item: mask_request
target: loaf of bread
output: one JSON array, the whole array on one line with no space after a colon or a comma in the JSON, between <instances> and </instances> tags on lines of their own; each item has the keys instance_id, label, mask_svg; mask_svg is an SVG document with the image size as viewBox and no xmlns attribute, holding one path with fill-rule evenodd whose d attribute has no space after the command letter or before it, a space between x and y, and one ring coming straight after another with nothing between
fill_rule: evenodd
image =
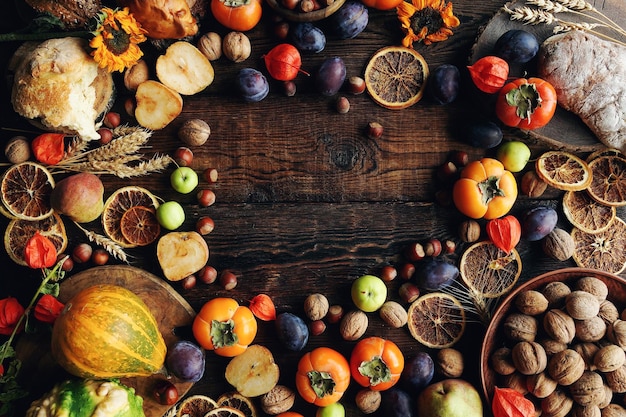
<instances>
[{"instance_id":1,"label":"loaf of bread","mask_svg":"<svg viewBox=\"0 0 626 417\"><path fill-rule=\"evenodd\" d=\"M538 68L539 76L550 82L555 88L559 105L579 116L605 146L626 152L626 47L582 31L572 31L551 36L543 42L539 54Z\"/></svg>"},{"instance_id":2,"label":"loaf of bread","mask_svg":"<svg viewBox=\"0 0 626 417\"><path fill-rule=\"evenodd\" d=\"M19 49L9 67L13 72L13 85L11 97L14 110L19 114L44 129L78 136L86 140L95 140L101 138L96 129L101 125L97 120L110 106L113 100L114 86L111 74L105 69L100 68L89 54L86 40L73 37L51 39L38 44L28 44Z\"/></svg>"}]
</instances>

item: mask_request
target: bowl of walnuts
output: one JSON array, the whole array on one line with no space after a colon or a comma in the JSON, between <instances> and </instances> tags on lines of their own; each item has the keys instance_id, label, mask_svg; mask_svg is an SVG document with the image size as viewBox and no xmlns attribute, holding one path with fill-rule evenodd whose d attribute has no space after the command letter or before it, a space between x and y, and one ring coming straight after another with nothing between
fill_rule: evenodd
<instances>
[{"instance_id":1,"label":"bowl of walnuts","mask_svg":"<svg viewBox=\"0 0 626 417\"><path fill-rule=\"evenodd\" d=\"M504 298L497 308L488 327L482 344L480 369L482 386L485 397L491 403L495 388L512 388L524 394L544 416L583 415L577 412L595 410L599 416L602 409L609 407L626 414L626 403L622 399L626 389L626 280L616 275L597 270L581 268L566 268L546 273L524 282Z\"/></svg>"},{"instance_id":2,"label":"bowl of walnuts","mask_svg":"<svg viewBox=\"0 0 626 417\"><path fill-rule=\"evenodd\" d=\"M278 14L289 21L298 22L315 22L326 18L339 10L346 0L267 0L268 5Z\"/></svg>"}]
</instances>

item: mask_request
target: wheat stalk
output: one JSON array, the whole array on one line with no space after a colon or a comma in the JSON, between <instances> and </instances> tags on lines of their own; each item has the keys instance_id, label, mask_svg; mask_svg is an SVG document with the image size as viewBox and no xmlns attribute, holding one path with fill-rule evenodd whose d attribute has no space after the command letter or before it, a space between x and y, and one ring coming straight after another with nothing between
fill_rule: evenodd
<instances>
[{"instance_id":1,"label":"wheat stalk","mask_svg":"<svg viewBox=\"0 0 626 417\"><path fill-rule=\"evenodd\" d=\"M507 5L503 5L503 10L509 14L511 20L519 21L526 25L532 25L545 24L550 25L554 23L560 22L560 19L556 18L553 14L542 10L535 9L525 6L519 7L511 10Z\"/></svg>"},{"instance_id":2,"label":"wheat stalk","mask_svg":"<svg viewBox=\"0 0 626 417\"><path fill-rule=\"evenodd\" d=\"M84 232L88 239L92 242L103 247L107 252L115 258L123 262L129 263L128 256L120 245L112 240L106 237L84 228L76 222L74 222L79 229Z\"/></svg>"}]
</instances>

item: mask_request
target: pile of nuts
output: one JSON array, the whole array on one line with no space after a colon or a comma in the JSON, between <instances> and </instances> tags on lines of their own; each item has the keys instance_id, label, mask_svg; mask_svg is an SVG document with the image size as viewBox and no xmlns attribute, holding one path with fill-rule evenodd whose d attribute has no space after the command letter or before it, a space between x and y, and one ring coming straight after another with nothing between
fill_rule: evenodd
<instances>
[{"instance_id":1,"label":"pile of nuts","mask_svg":"<svg viewBox=\"0 0 626 417\"><path fill-rule=\"evenodd\" d=\"M623 395L626 391L626 310L607 299L608 288L605 282L595 277L587 276L575 279L569 284L558 281L551 282L539 290L526 290L518 294L514 301L514 307L504 319L502 329L505 339L505 346L498 347L491 353L491 365L498 377L497 385L512 388L528 396L541 410L541 415L550 417L577 416L626 415L626 403Z\"/></svg>"}]
</instances>

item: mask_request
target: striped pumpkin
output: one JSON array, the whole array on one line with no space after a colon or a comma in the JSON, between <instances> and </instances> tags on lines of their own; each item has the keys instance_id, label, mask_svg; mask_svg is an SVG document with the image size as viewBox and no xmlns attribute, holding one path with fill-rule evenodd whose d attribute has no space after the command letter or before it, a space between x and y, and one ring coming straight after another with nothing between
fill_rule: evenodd
<instances>
[{"instance_id":1,"label":"striped pumpkin","mask_svg":"<svg viewBox=\"0 0 626 417\"><path fill-rule=\"evenodd\" d=\"M144 302L132 292L119 286L111 285L96 285L85 289L76 294L67 304L53 326L51 346L53 356L64 369L73 375L84 378L116 378L152 375L163 368L166 352L166 346L154 317Z\"/></svg>"}]
</instances>

